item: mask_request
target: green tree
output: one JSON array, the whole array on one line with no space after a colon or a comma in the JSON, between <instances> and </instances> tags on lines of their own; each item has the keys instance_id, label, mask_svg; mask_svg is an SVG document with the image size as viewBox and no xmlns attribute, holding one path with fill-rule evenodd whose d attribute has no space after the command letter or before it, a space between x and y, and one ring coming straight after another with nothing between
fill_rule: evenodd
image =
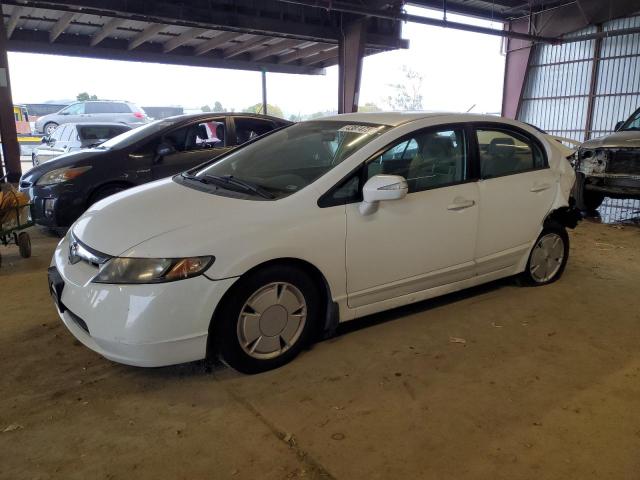
<instances>
[{"instance_id":1,"label":"green tree","mask_svg":"<svg viewBox=\"0 0 640 480\"><path fill-rule=\"evenodd\" d=\"M267 113L270 115L282 118L284 118L283 112L281 108L275 105L267 104ZM257 113L262 114L262 107L263 107L262 103L259 103L246 108L242 112L249 113Z\"/></svg>"},{"instance_id":2,"label":"green tree","mask_svg":"<svg viewBox=\"0 0 640 480\"><path fill-rule=\"evenodd\" d=\"M212 111L210 106L209 105L205 105L201 107L201 111L207 113Z\"/></svg>"},{"instance_id":3,"label":"green tree","mask_svg":"<svg viewBox=\"0 0 640 480\"><path fill-rule=\"evenodd\" d=\"M219 101L216 101L211 111L216 112L223 112L225 111L223 106L222 105Z\"/></svg>"},{"instance_id":4,"label":"green tree","mask_svg":"<svg viewBox=\"0 0 640 480\"><path fill-rule=\"evenodd\" d=\"M91 95L86 92L82 92L77 95L77 100L80 101L98 100L98 97L94 94L95 95Z\"/></svg>"},{"instance_id":5,"label":"green tree","mask_svg":"<svg viewBox=\"0 0 640 480\"><path fill-rule=\"evenodd\" d=\"M368 102L363 105L359 105L358 108L358 112L365 112L363 113L372 112L380 112L383 110L374 103L370 102Z\"/></svg>"},{"instance_id":6,"label":"green tree","mask_svg":"<svg viewBox=\"0 0 640 480\"><path fill-rule=\"evenodd\" d=\"M387 103L392 110L422 110L423 106L422 102L423 98L421 92L423 80L423 76L407 67L403 65L403 72L405 77L403 82L399 84L393 84L387 85L394 90L394 94L387 97Z\"/></svg>"}]
</instances>

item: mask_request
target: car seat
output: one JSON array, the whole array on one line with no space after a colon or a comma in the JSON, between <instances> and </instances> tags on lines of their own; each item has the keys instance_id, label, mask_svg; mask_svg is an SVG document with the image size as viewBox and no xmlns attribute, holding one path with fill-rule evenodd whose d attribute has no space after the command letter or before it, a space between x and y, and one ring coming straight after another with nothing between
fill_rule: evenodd
<instances>
[{"instance_id":1,"label":"car seat","mask_svg":"<svg viewBox=\"0 0 640 480\"><path fill-rule=\"evenodd\" d=\"M515 151L515 143L513 138L509 137L498 137L492 139L488 145L486 155L482 155L481 168L482 178L488 178L503 175L515 171L517 168L514 157Z\"/></svg>"}]
</instances>

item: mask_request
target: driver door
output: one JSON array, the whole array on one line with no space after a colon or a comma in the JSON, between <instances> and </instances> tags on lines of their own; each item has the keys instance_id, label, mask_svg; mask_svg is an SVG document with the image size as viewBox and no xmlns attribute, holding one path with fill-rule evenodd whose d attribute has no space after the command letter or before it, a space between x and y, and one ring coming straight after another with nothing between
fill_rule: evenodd
<instances>
[{"instance_id":1,"label":"driver door","mask_svg":"<svg viewBox=\"0 0 640 480\"><path fill-rule=\"evenodd\" d=\"M158 144L171 147L172 152L161 157L157 156L152 166L152 175L154 179L164 178L187 170L207 161L217 157L233 148L228 146L226 121L225 117L216 117L181 127L166 134L161 138Z\"/></svg>"},{"instance_id":2,"label":"driver door","mask_svg":"<svg viewBox=\"0 0 640 480\"><path fill-rule=\"evenodd\" d=\"M478 216L478 188L475 181L470 181L469 149L464 127L431 128L416 132L395 142L383 153L370 161L365 167L363 183L376 174L400 175L407 179L409 191L406 197L400 200L381 202L376 212L369 215L360 214L358 202L346 205L347 225L346 258L348 302L350 308L358 308L473 277L475 270L474 257Z\"/></svg>"}]
</instances>

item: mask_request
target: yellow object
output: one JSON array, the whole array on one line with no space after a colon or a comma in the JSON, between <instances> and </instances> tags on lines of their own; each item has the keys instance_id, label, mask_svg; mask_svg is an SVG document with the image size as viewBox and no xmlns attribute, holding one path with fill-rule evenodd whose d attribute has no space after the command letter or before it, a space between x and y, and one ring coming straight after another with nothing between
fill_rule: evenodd
<instances>
[{"instance_id":1,"label":"yellow object","mask_svg":"<svg viewBox=\"0 0 640 480\"><path fill-rule=\"evenodd\" d=\"M0 229L5 230L13 229L30 221L29 197L23 193L18 191L12 186L9 185L4 187L0 193Z\"/></svg>"}]
</instances>

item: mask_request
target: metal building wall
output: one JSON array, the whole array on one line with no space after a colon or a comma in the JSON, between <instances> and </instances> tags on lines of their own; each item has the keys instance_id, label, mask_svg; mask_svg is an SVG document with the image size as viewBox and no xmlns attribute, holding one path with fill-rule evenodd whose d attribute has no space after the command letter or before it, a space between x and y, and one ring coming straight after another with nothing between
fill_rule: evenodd
<instances>
[{"instance_id":1,"label":"metal building wall","mask_svg":"<svg viewBox=\"0 0 640 480\"><path fill-rule=\"evenodd\" d=\"M534 47L520 104L518 119L535 125L554 134L582 141L607 134L614 129L616 122L625 119L640 105L640 34L636 34L553 46L540 44ZM595 32L600 28L605 31L625 28L640 27L640 15L606 22L600 27L590 27L567 36L576 36Z\"/></svg>"}]
</instances>

